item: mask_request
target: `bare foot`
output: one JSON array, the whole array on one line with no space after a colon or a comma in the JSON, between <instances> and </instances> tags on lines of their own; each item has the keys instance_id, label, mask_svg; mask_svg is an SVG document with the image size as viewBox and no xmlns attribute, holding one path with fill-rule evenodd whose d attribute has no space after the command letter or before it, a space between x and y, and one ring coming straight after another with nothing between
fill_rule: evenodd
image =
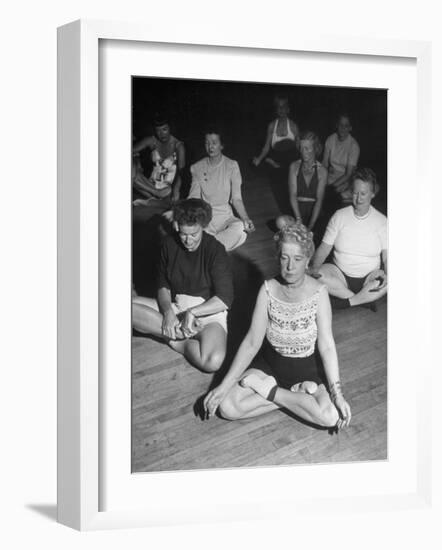
<instances>
[{"instance_id":1,"label":"bare foot","mask_svg":"<svg viewBox=\"0 0 442 550\"><path fill-rule=\"evenodd\" d=\"M266 158L265 161L266 162L274 168L280 168L280 164L279 164L272 159L270 158Z\"/></svg>"},{"instance_id":2,"label":"bare foot","mask_svg":"<svg viewBox=\"0 0 442 550\"><path fill-rule=\"evenodd\" d=\"M304 381L304 382L293 385L290 389L290 391L295 392L300 392L310 394L314 394L318 390L318 386L315 382L311 381Z\"/></svg>"},{"instance_id":3,"label":"bare foot","mask_svg":"<svg viewBox=\"0 0 442 550\"><path fill-rule=\"evenodd\" d=\"M265 375L263 378L256 374L252 373L244 377L240 382L240 386L250 388L263 397L267 399L271 391L277 384L277 383L274 377Z\"/></svg>"}]
</instances>

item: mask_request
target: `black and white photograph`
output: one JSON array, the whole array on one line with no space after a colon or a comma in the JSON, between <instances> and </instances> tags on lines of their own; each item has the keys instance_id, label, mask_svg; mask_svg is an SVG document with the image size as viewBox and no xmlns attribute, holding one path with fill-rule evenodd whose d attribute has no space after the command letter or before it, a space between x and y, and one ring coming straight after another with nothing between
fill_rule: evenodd
<instances>
[{"instance_id":1,"label":"black and white photograph","mask_svg":"<svg viewBox=\"0 0 442 550\"><path fill-rule=\"evenodd\" d=\"M387 460L387 376L387 100L388 90L380 89L132 77L132 472L146 472Z\"/></svg>"}]
</instances>

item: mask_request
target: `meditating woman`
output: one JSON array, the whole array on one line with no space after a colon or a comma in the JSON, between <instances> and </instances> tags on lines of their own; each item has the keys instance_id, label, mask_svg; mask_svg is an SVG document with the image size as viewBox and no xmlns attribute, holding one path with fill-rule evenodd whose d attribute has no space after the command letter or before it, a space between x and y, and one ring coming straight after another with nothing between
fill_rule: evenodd
<instances>
[{"instance_id":1,"label":"meditating woman","mask_svg":"<svg viewBox=\"0 0 442 550\"><path fill-rule=\"evenodd\" d=\"M247 234L255 230L254 224L247 214L242 198L241 190L242 180L238 163L222 154L224 146L219 130L209 130L205 136L205 148L208 156L191 166L192 182L188 198L201 198L212 206L212 219L205 229L206 232L214 236L218 241L222 243L227 251L232 250L243 244L247 237ZM239 218L235 216L232 207L236 212Z\"/></svg>"},{"instance_id":2,"label":"meditating woman","mask_svg":"<svg viewBox=\"0 0 442 550\"><path fill-rule=\"evenodd\" d=\"M169 122L166 117L157 115L154 120L154 135L145 137L133 146L132 180L134 191L134 206L146 205L149 199L166 199L165 207L171 206L168 202L174 202L179 200L181 184L181 173L185 165L185 151L184 144L171 134ZM146 149L150 151L151 172L149 177L145 176L140 159L140 152Z\"/></svg>"},{"instance_id":3,"label":"meditating woman","mask_svg":"<svg viewBox=\"0 0 442 550\"><path fill-rule=\"evenodd\" d=\"M363 168L354 172L351 182L352 205L338 210L330 220L321 243L311 263L311 273L322 281L326 285L331 296L335 297L332 304L338 308L343 308L373 302L387 293L387 217L370 205L379 189L375 174L371 169ZM333 263L324 263L332 250L333 250Z\"/></svg>"},{"instance_id":4,"label":"meditating woman","mask_svg":"<svg viewBox=\"0 0 442 550\"><path fill-rule=\"evenodd\" d=\"M288 183L290 201L294 216L280 216L276 222L278 228L298 222L306 225L309 230L313 230L320 215L323 201L327 178L327 170L316 160L321 153L322 149L319 139L314 132L308 131L301 134L299 143L301 158L290 165Z\"/></svg>"},{"instance_id":5,"label":"meditating woman","mask_svg":"<svg viewBox=\"0 0 442 550\"><path fill-rule=\"evenodd\" d=\"M173 207L175 234L166 237L162 245L158 277L157 300L139 296L133 296L133 326L138 331L164 339L171 348L185 356L194 365L204 372L214 372L220 367L225 357L227 330L227 311L233 301L233 285L229 259L224 248L215 238L204 231L211 219L211 206L199 199L189 199L176 203Z\"/></svg>"},{"instance_id":6,"label":"meditating woman","mask_svg":"<svg viewBox=\"0 0 442 550\"><path fill-rule=\"evenodd\" d=\"M267 128L266 139L264 145L260 154L253 159L253 164L258 167L263 160L274 168L287 167L296 158L297 152L297 143L299 131L296 123L289 118L290 108L287 96L277 95L274 100L276 119L270 122Z\"/></svg>"},{"instance_id":7,"label":"meditating woman","mask_svg":"<svg viewBox=\"0 0 442 550\"><path fill-rule=\"evenodd\" d=\"M344 398L340 381L337 355L331 327L331 309L326 287L305 273L314 249L312 233L302 224L297 223L281 230L275 236L279 254L280 276L264 283L259 292L250 328L221 384L207 394L204 400L204 406L208 416L214 415L217 408L224 418L232 420L253 417L280 408L287 409L301 418L318 426L342 428L348 425L351 417L350 407ZM248 368L264 341L263 350L267 365L263 367L256 365ZM325 381L316 360L315 351L316 343L323 362Z\"/></svg>"},{"instance_id":8,"label":"meditating woman","mask_svg":"<svg viewBox=\"0 0 442 550\"><path fill-rule=\"evenodd\" d=\"M334 201L336 205L336 195L341 202L351 202L351 192L349 188L350 179L357 166L360 153L360 148L355 138L351 135L352 127L348 114L341 114L338 118L336 126L337 131L328 137L325 143L322 165L328 170L328 180L327 182L335 196Z\"/></svg>"}]
</instances>

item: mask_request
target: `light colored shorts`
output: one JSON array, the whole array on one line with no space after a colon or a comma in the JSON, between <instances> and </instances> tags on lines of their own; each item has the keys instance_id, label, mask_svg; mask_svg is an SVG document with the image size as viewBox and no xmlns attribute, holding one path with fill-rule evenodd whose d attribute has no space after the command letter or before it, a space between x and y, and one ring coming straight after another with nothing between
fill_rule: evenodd
<instances>
[{"instance_id":1,"label":"light colored shorts","mask_svg":"<svg viewBox=\"0 0 442 550\"><path fill-rule=\"evenodd\" d=\"M172 307L175 313L178 314L183 312L190 308L195 307L205 302L204 298L200 297L181 294L177 294L175 297L175 302L172 303ZM216 323L220 324L227 334L227 310L210 315L204 316L199 316L198 319L201 322L202 328L212 323Z\"/></svg>"}]
</instances>

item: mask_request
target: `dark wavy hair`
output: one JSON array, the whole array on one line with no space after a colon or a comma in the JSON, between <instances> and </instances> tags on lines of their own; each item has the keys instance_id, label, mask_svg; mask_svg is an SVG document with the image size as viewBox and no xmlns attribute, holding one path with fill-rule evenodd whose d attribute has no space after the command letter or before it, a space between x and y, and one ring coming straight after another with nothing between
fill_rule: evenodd
<instances>
[{"instance_id":1,"label":"dark wavy hair","mask_svg":"<svg viewBox=\"0 0 442 550\"><path fill-rule=\"evenodd\" d=\"M224 138L225 134L223 129L218 125L217 124L213 124L207 126L204 132L204 137L205 139L207 135L217 135L219 138L221 145L224 146Z\"/></svg>"},{"instance_id":2,"label":"dark wavy hair","mask_svg":"<svg viewBox=\"0 0 442 550\"><path fill-rule=\"evenodd\" d=\"M173 207L173 217L175 222L179 225L185 225L189 226L197 224L204 228L209 224L212 218L212 209L210 204L201 199L192 198L178 201Z\"/></svg>"},{"instance_id":3,"label":"dark wavy hair","mask_svg":"<svg viewBox=\"0 0 442 550\"><path fill-rule=\"evenodd\" d=\"M308 130L310 131L305 131L300 134L298 144L298 148L300 151L300 142L303 140L307 140L312 141L315 154L315 158L317 159L319 158L321 154L323 149L322 144L317 134L312 131Z\"/></svg>"},{"instance_id":4,"label":"dark wavy hair","mask_svg":"<svg viewBox=\"0 0 442 550\"><path fill-rule=\"evenodd\" d=\"M153 121L153 127L160 127L166 125L166 124L170 126L170 122L168 114L165 112L157 112L154 114Z\"/></svg>"},{"instance_id":5,"label":"dark wavy hair","mask_svg":"<svg viewBox=\"0 0 442 550\"><path fill-rule=\"evenodd\" d=\"M350 188L353 190L354 183L356 180L360 180L364 182L369 183L372 191L375 196L378 192L380 187L377 181L377 178L375 173L372 169L368 168L358 168L353 174L351 178L350 184Z\"/></svg>"},{"instance_id":6,"label":"dark wavy hair","mask_svg":"<svg viewBox=\"0 0 442 550\"><path fill-rule=\"evenodd\" d=\"M279 254L281 251L281 247L283 243L295 243L300 246L305 256L310 259L313 255L315 251L315 248L313 240L313 232L309 231L306 226L299 222L283 227L274 237Z\"/></svg>"}]
</instances>

